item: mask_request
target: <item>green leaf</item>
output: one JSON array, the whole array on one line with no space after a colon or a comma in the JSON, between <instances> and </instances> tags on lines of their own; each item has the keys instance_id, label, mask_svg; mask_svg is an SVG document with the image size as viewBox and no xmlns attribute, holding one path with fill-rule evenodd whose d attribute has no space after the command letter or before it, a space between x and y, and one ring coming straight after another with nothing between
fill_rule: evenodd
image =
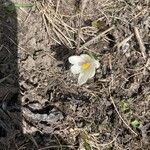
<instances>
[{"instance_id":1,"label":"green leaf","mask_svg":"<svg viewBox=\"0 0 150 150\"><path fill-rule=\"evenodd\" d=\"M15 6L12 4L7 4L9 5L5 6L5 10L9 12L11 12L15 11Z\"/></svg>"},{"instance_id":2,"label":"green leaf","mask_svg":"<svg viewBox=\"0 0 150 150\"><path fill-rule=\"evenodd\" d=\"M81 138L83 142L83 146L85 149L86 150L91 150L91 147L89 143L88 142L88 137L87 133L83 132L80 133L81 137Z\"/></svg>"},{"instance_id":3,"label":"green leaf","mask_svg":"<svg viewBox=\"0 0 150 150\"><path fill-rule=\"evenodd\" d=\"M92 27L94 27L98 29L102 29L105 28L105 22L103 21L98 20L94 20L92 23Z\"/></svg>"},{"instance_id":4,"label":"green leaf","mask_svg":"<svg viewBox=\"0 0 150 150\"><path fill-rule=\"evenodd\" d=\"M22 3L18 4L20 3L15 3L15 7L19 7L17 8L24 7L33 7L35 5L31 4L22 4L24 3L20 4Z\"/></svg>"},{"instance_id":5,"label":"green leaf","mask_svg":"<svg viewBox=\"0 0 150 150\"><path fill-rule=\"evenodd\" d=\"M130 123L132 127L136 129L137 128L139 127L140 123L139 121L135 119L136 120L131 121L131 123Z\"/></svg>"},{"instance_id":6,"label":"green leaf","mask_svg":"<svg viewBox=\"0 0 150 150\"><path fill-rule=\"evenodd\" d=\"M121 112L124 112L129 109L129 103L124 100L123 99L120 103L119 101L119 107Z\"/></svg>"},{"instance_id":7,"label":"green leaf","mask_svg":"<svg viewBox=\"0 0 150 150\"><path fill-rule=\"evenodd\" d=\"M83 145L85 149L86 150L91 150L91 147L89 143L85 141L84 141Z\"/></svg>"},{"instance_id":8,"label":"green leaf","mask_svg":"<svg viewBox=\"0 0 150 150\"><path fill-rule=\"evenodd\" d=\"M31 4L21 4L17 3L13 4L11 3L5 6L5 10L9 12L13 12L17 9L15 8L28 7L33 7L35 5Z\"/></svg>"}]
</instances>

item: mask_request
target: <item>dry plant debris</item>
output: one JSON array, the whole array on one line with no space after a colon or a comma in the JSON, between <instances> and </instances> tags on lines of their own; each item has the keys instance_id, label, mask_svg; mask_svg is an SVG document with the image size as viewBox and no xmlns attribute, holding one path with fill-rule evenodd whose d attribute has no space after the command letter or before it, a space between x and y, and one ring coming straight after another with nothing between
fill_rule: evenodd
<instances>
[{"instance_id":1,"label":"dry plant debris","mask_svg":"<svg viewBox=\"0 0 150 150\"><path fill-rule=\"evenodd\" d=\"M12 0L11 5L13 9L8 11L8 0L3 0L0 5L0 78L0 149L39 150L64 150L107 150L111 149L118 150L140 150L147 150L150 144L150 127L149 123L150 119L150 41L149 26L150 18L149 14L150 10L149 0L68 0ZM94 77L81 86L77 85L77 80L70 71L70 65L67 59L73 55L80 55L88 53L92 55L100 62L100 66L97 71Z\"/></svg>"}]
</instances>

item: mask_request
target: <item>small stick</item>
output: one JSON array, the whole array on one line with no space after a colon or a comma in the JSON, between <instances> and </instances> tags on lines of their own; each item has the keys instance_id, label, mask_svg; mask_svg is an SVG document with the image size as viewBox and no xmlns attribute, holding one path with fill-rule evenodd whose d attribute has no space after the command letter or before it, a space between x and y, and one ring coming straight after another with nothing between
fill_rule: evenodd
<instances>
[{"instance_id":1,"label":"small stick","mask_svg":"<svg viewBox=\"0 0 150 150\"><path fill-rule=\"evenodd\" d=\"M57 15L60 4L60 0L58 0L57 3L55 14L55 17Z\"/></svg>"},{"instance_id":2,"label":"small stick","mask_svg":"<svg viewBox=\"0 0 150 150\"><path fill-rule=\"evenodd\" d=\"M134 131L132 129L126 122L122 117L119 112L112 97L110 95L110 98L115 109L118 115L122 121L128 128L129 129L131 129L129 130L137 136L137 133Z\"/></svg>"},{"instance_id":3,"label":"small stick","mask_svg":"<svg viewBox=\"0 0 150 150\"><path fill-rule=\"evenodd\" d=\"M147 56L146 58L146 49L143 43L143 41L140 35L139 31L137 27L134 27L135 36L136 36L138 43L140 47L141 52L144 59L146 60Z\"/></svg>"},{"instance_id":4,"label":"small stick","mask_svg":"<svg viewBox=\"0 0 150 150\"><path fill-rule=\"evenodd\" d=\"M112 87L114 84L114 77L112 67L112 62L111 55L109 55L109 65L111 72L111 81Z\"/></svg>"},{"instance_id":5,"label":"small stick","mask_svg":"<svg viewBox=\"0 0 150 150\"><path fill-rule=\"evenodd\" d=\"M82 14L80 12L79 16L79 20L78 18L79 25L77 35L78 33L77 40L77 49L79 49L81 41L81 26L82 18Z\"/></svg>"},{"instance_id":6,"label":"small stick","mask_svg":"<svg viewBox=\"0 0 150 150\"><path fill-rule=\"evenodd\" d=\"M117 46L119 50L121 46L129 41L133 36L133 34L132 34L126 38L117 45Z\"/></svg>"},{"instance_id":7,"label":"small stick","mask_svg":"<svg viewBox=\"0 0 150 150\"><path fill-rule=\"evenodd\" d=\"M145 66L149 71L150 69L150 59L149 57Z\"/></svg>"},{"instance_id":8,"label":"small stick","mask_svg":"<svg viewBox=\"0 0 150 150\"><path fill-rule=\"evenodd\" d=\"M77 44L77 49L81 48L80 47L81 39L81 32L82 32L81 28L81 24L82 22L84 9L86 8L87 4L87 2L90 0L83 0L81 8L81 11L79 15L79 21L78 19L79 24L78 31Z\"/></svg>"},{"instance_id":9,"label":"small stick","mask_svg":"<svg viewBox=\"0 0 150 150\"><path fill-rule=\"evenodd\" d=\"M82 50L83 48L88 46L92 44L97 42L100 38L108 32L112 30L113 28L114 30L114 26L111 27L98 35L90 40L88 41L79 48L79 50Z\"/></svg>"}]
</instances>

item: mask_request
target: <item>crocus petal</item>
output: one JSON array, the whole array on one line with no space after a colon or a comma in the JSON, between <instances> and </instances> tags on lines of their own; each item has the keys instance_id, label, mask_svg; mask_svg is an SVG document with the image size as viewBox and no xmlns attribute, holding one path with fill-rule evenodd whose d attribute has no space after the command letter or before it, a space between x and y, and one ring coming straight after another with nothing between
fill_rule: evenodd
<instances>
[{"instance_id":1,"label":"crocus petal","mask_svg":"<svg viewBox=\"0 0 150 150\"><path fill-rule=\"evenodd\" d=\"M97 69L101 66L100 65L99 61L96 60L94 61L96 69Z\"/></svg>"},{"instance_id":2,"label":"crocus petal","mask_svg":"<svg viewBox=\"0 0 150 150\"><path fill-rule=\"evenodd\" d=\"M78 56L70 56L68 59L71 64L80 64L84 62L82 61L84 61L82 57Z\"/></svg>"},{"instance_id":3,"label":"crocus petal","mask_svg":"<svg viewBox=\"0 0 150 150\"><path fill-rule=\"evenodd\" d=\"M82 57L85 62L90 62L92 59L89 55L85 54L80 55L81 59Z\"/></svg>"},{"instance_id":4,"label":"crocus petal","mask_svg":"<svg viewBox=\"0 0 150 150\"><path fill-rule=\"evenodd\" d=\"M79 74L81 71L81 66L77 65L73 65L71 68L71 72L74 74Z\"/></svg>"},{"instance_id":5,"label":"crocus petal","mask_svg":"<svg viewBox=\"0 0 150 150\"><path fill-rule=\"evenodd\" d=\"M95 73L95 69L94 65L89 66L91 67L84 73L88 75L88 78L90 78L94 77Z\"/></svg>"},{"instance_id":6,"label":"crocus petal","mask_svg":"<svg viewBox=\"0 0 150 150\"><path fill-rule=\"evenodd\" d=\"M88 79L93 77L95 74L95 67L93 66L91 66L88 70L81 73L80 74L78 80L78 84L81 85L87 82Z\"/></svg>"},{"instance_id":7,"label":"crocus petal","mask_svg":"<svg viewBox=\"0 0 150 150\"><path fill-rule=\"evenodd\" d=\"M89 77L84 74L85 73L80 73L79 77L78 78L78 84L81 85L87 82L88 78Z\"/></svg>"}]
</instances>

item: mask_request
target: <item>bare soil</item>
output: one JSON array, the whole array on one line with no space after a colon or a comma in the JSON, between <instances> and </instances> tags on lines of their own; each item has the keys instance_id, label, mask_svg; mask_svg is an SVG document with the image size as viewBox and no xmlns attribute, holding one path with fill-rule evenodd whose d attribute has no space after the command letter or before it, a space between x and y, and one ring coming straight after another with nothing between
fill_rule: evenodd
<instances>
[{"instance_id":1,"label":"bare soil","mask_svg":"<svg viewBox=\"0 0 150 150\"><path fill-rule=\"evenodd\" d=\"M0 150L150 150L150 31L150 4L149 0L66 0L1 0L0 5ZM96 70L96 76L80 87L77 83L77 77L70 72L70 65L68 61L69 56L82 54L84 53L91 54L99 60L100 64L100 68Z\"/></svg>"}]
</instances>

